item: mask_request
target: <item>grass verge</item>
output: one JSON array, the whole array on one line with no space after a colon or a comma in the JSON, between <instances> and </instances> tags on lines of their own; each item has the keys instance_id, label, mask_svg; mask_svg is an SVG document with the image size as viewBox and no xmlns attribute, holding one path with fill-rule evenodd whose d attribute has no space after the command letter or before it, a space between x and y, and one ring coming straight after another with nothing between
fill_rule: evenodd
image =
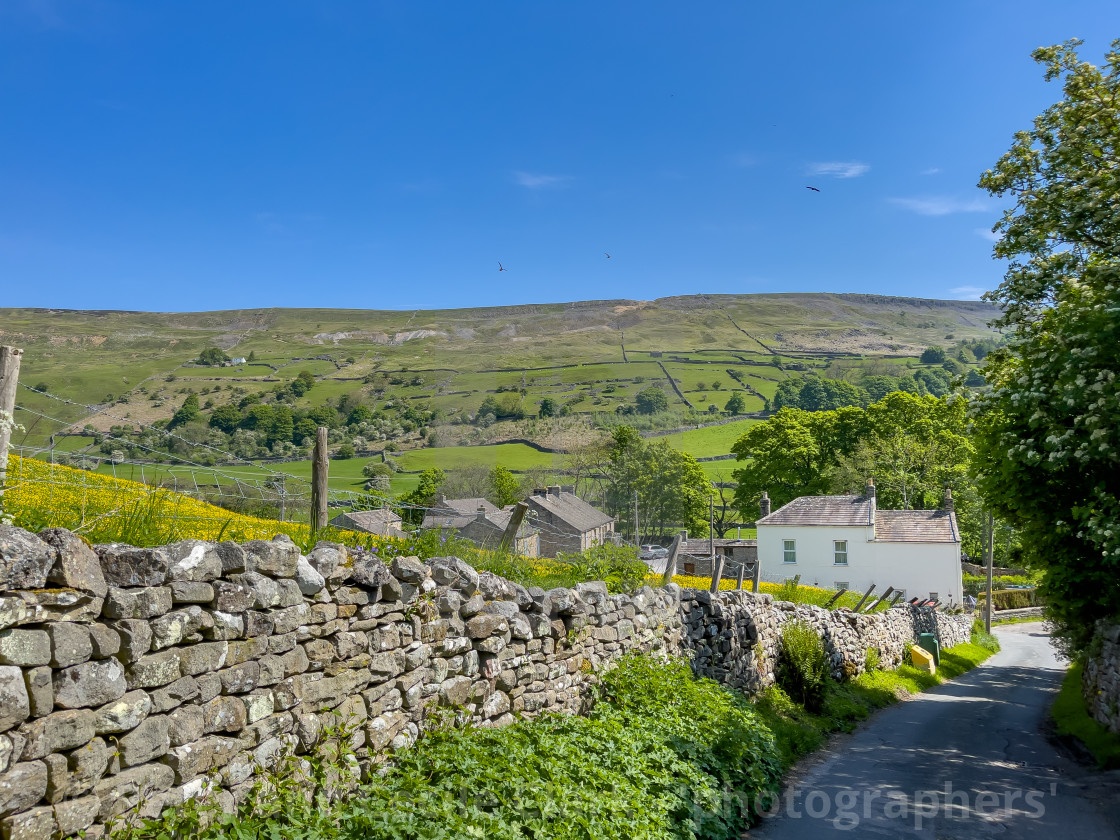
<instances>
[{"instance_id":1,"label":"grass verge","mask_svg":"<svg viewBox=\"0 0 1120 840\"><path fill-rule=\"evenodd\" d=\"M1106 729L1089 715L1081 689L1082 665L1075 662L1068 670L1057 698L1052 709L1052 716L1059 734L1075 738L1081 742L1093 756L1102 769L1120 769L1120 737Z\"/></svg>"}]
</instances>

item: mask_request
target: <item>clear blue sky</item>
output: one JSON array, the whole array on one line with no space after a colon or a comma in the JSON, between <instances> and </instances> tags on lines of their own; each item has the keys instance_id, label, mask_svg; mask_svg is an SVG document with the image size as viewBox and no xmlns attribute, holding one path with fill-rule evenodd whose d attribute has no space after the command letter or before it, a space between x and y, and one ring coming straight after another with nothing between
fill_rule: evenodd
<instances>
[{"instance_id":1,"label":"clear blue sky","mask_svg":"<svg viewBox=\"0 0 1120 840\"><path fill-rule=\"evenodd\" d=\"M1081 36L1084 58L1099 64L1109 40L1120 35L1120 5L1114 0L814 2L425 2L2 0L0 9L0 306L189 310L273 306L412 308L717 293L836 291L967 298L998 284L1002 271L986 235L1000 208L974 185L1036 113L1061 95L1028 57L1034 47Z\"/></svg>"}]
</instances>

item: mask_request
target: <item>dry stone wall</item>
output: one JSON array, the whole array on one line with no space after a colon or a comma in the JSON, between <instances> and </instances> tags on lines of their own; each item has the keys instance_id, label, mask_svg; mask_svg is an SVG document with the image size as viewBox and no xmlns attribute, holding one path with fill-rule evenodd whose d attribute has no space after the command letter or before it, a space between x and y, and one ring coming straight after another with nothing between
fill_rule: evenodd
<instances>
[{"instance_id":1,"label":"dry stone wall","mask_svg":"<svg viewBox=\"0 0 1120 840\"><path fill-rule=\"evenodd\" d=\"M0 836L5 840L104 835L106 821L127 811L155 817L163 808L200 795L212 781L225 808L249 794L256 773L289 752L310 751L338 715L355 728L354 741L364 771L392 750L412 743L440 706L480 726L496 726L545 712L581 712L595 671L632 650L690 656L698 673L753 692L772 681L782 624L796 616L810 621L825 637L837 676L860 670L867 646L880 648L884 664L896 664L906 643L933 621L946 647L967 637L967 624L908 609L870 617L774 602L770 596L646 587L629 595L610 595L603 583L584 583L572 589L528 589L450 558L389 560L324 541L305 555L286 537L240 544L187 541L156 548L88 544L67 530L49 529L37 534L0 524Z\"/></svg>"},{"instance_id":2,"label":"dry stone wall","mask_svg":"<svg viewBox=\"0 0 1120 840\"><path fill-rule=\"evenodd\" d=\"M0 834L7 840L104 834L104 821L140 805L147 816L201 793L207 777L217 778L227 807L249 792L256 769L270 766L285 750L310 750L335 711L355 726L359 759L368 766L387 750L410 744L436 707L453 708L476 724L491 726L549 711L579 712L592 671L628 651L679 651L681 622L677 587L611 596L602 582L555 590L525 589L453 558L380 560L376 555L322 542L306 556L286 537L243 544L188 541L157 548L105 545L90 547L68 531L48 530L37 535L0 525L0 801Z\"/></svg>"},{"instance_id":3,"label":"dry stone wall","mask_svg":"<svg viewBox=\"0 0 1120 840\"><path fill-rule=\"evenodd\" d=\"M1120 625L1111 625L1101 622L1097 627L1092 652L1086 659L1082 675L1082 687L1090 715L1099 723L1115 733L1120 734Z\"/></svg>"},{"instance_id":4,"label":"dry stone wall","mask_svg":"<svg viewBox=\"0 0 1120 840\"><path fill-rule=\"evenodd\" d=\"M817 606L776 601L767 593L757 595L744 591L723 591L714 596L703 590L684 590L681 600L685 645L697 673L754 694L774 682L783 625L798 618L813 627L822 636L835 679L849 678L864 672L867 649L876 649L882 668L898 667L908 646L914 643L920 633L935 633L943 649L970 639L972 617L964 615L949 615L929 609L900 606L884 612L867 615L844 610L829 611Z\"/></svg>"}]
</instances>

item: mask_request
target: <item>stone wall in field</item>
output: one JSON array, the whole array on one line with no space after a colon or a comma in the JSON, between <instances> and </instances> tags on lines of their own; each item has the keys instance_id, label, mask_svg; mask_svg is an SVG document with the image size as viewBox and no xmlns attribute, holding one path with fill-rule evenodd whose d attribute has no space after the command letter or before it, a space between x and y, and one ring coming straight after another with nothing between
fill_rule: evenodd
<instances>
[{"instance_id":1,"label":"stone wall in field","mask_svg":"<svg viewBox=\"0 0 1120 840\"><path fill-rule=\"evenodd\" d=\"M1097 625L1094 642L1086 659L1082 676L1082 686L1090 716L1114 733L1120 734L1120 625L1109 625L1102 622Z\"/></svg>"},{"instance_id":2,"label":"stone wall in field","mask_svg":"<svg viewBox=\"0 0 1120 840\"><path fill-rule=\"evenodd\" d=\"M256 769L272 765L285 751L309 751L337 712L354 727L360 762L368 766L388 750L412 743L435 708L445 707L484 727L548 711L579 712L592 671L628 651L680 651L679 589L673 587L613 597L600 582L549 591L523 588L452 558L380 560L376 555L322 542L305 556L287 537L239 544L188 541L157 548L87 544L70 532L54 528L38 534L0 525L0 836L14 840L105 834L104 822L137 806L145 816L200 794L208 778L216 780L227 808L250 791Z\"/></svg>"},{"instance_id":3,"label":"stone wall in field","mask_svg":"<svg viewBox=\"0 0 1120 840\"><path fill-rule=\"evenodd\" d=\"M685 646L692 658L695 672L753 694L774 682L783 625L798 618L813 627L823 638L834 678L846 679L864 672L868 648L876 650L882 668L894 668L901 663L905 649L916 642L919 633L935 632L943 649L969 640L973 618L966 615L950 615L925 608L902 606L870 615L844 610L830 611L817 606L776 601L766 593L757 595L744 591L721 591L717 596L701 590L683 590L681 598Z\"/></svg>"}]
</instances>

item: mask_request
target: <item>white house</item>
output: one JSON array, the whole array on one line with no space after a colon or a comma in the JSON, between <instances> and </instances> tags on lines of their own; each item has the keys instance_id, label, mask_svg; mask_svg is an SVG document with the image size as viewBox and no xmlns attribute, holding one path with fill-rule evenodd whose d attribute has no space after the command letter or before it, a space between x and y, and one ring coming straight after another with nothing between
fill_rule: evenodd
<instances>
[{"instance_id":1,"label":"white house","mask_svg":"<svg viewBox=\"0 0 1120 840\"><path fill-rule=\"evenodd\" d=\"M801 584L865 592L873 583L879 596L889 587L904 593L904 598L938 599L944 604L960 604L963 598L960 536L950 491L946 490L946 502L943 510L877 510L874 484L870 481L864 495L818 496L799 497L771 514L769 500L764 492L757 528L758 555L763 579L774 580L799 576Z\"/></svg>"}]
</instances>

